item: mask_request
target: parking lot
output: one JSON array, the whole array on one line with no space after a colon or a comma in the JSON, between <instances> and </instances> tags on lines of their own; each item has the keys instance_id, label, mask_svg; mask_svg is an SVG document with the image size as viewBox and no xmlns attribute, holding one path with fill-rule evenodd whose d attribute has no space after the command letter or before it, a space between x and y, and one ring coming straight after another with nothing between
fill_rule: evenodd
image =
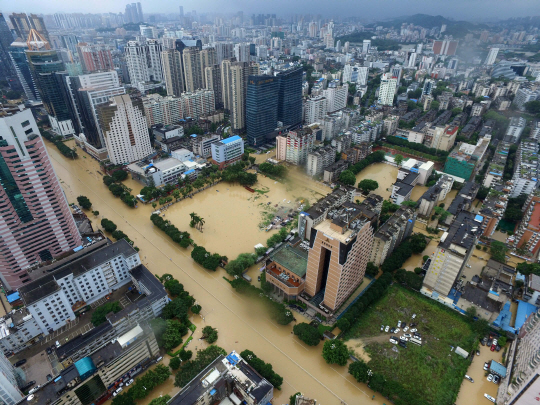
<instances>
[{"instance_id":1,"label":"parking lot","mask_svg":"<svg viewBox=\"0 0 540 405\"><path fill-rule=\"evenodd\" d=\"M47 380L46 378L47 374L54 375L52 366L45 351L44 350L32 357L27 358L27 362L19 368L25 372L27 382L32 381L36 381L36 385L43 385Z\"/></svg>"}]
</instances>

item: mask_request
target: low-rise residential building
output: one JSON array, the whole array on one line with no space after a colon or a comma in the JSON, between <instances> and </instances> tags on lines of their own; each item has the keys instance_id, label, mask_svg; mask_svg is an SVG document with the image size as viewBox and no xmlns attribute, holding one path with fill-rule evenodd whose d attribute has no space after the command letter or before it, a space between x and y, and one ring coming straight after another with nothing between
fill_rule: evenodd
<instances>
[{"instance_id":1,"label":"low-rise residential building","mask_svg":"<svg viewBox=\"0 0 540 405\"><path fill-rule=\"evenodd\" d=\"M194 154L201 157L205 159L211 156L211 150L212 152L211 146L212 144L218 142L222 139L220 135L216 134L200 135L194 134L190 135L191 141L191 148Z\"/></svg>"},{"instance_id":2,"label":"low-rise residential building","mask_svg":"<svg viewBox=\"0 0 540 405\"><path fill-rule=\"evenodd\" d=\"M383 121L383 133L387 136L389 136L394 135L398 128L399 121L399 117L394 115L391 115L386 117Z\"/></svg>"},{"instance_id":3,"label":"low-rise residential building","mask_svg":"<svg viewBox=\"0 0 540 405\"><path fill-rule=\"evenodd\" d=\"M451 191L454 181L454 179L450 176L443 174L436 184L427 189L418 201L417 206L417 211L418 215L426 218L430 217L434 208L439 202L444 200L449 192Z\"/></svg>"},{"instance_id":4,"label":"low-rise residential building","mask_svg":"<svg viewBox=\"0 0 540 405\"><path fill-rule=\"evenodd\" d=\"M512 188L512 185L500 184L494 184L491 188L481 207L479 212L483 219L482 227L483 231L482 236L487 238L491 237L497 227L500 220L502 219L508 203L508 196Z\"/></svg>"},{"instance_id":5,"label":"low-rise residential building","mask_svg":"<svg viewBox=\"0 0 540 405\"><path fill-rule=\"evenodd\" d=\"M425 185L428 179L431 175L434 169L434 163L430 161L426 162L419 161L415 159L410 158L403 162L398 171L398 175L397 178L401 180L410 172L419 173L417 184Z\"/></svg>"},{"instance_id":6,"label":"low-rise residential building","mask_svg":"<svg viewBox=\"0 0 540 405\"><path fill-rule=\"evenodd\" d=\"M516 197L522 194L530 195L538 188L539 180L539 170L538 151L539 149L537 141L531 141L523 140L519 145L518 149L515 156L513 180L514 186L510 197Z\"/></svg>"},{"instance_id":7,"label":"low-rise residential building","mask_svg":"<svg viewBox=\"0 0 540 405\"><path fill-rule=\"evenodd\" d=\"M212 163L218 166L220 170L227 166L228 166L239 161L244 153L244 140L240 136L236 135L211 144L212 158Z\"/></svg>"},{"instance_id":8,"label":"low-rise residential building","mask_svg":"<svg viewBox=\"0 0 540 405\"><path fill-rule=\"evenodd\" d=\"M463 128L461 131L460 135L467 138L471 138L475 131L477 131L480 126L482 123L482 119L478 116L472 116L467 123Z\"/></svg>"},{"instance_id":9,"label":"low-rise residential building","mask_svg":"<svg viewBox=\"0 0 540 405\"><path fill-rule=\"evenodd\" d=\"M152 163L140 162L132 163L125 168L131 173L132 178L142 183L147 186L154 186L159 187L168 184L177 184L178 180L188 169L182 161L171 157L159 160Z\"/></svg>"},{"instance_id":10,"label":"low-rise residential building","mask_svg":"<svg viewBox=\"0 0 540 405\"><path fill-rule=\"evenodd\" d=\"M489 164L488 170L486 172L482 185L487 188L492 187L503 184L503 175L511 144L503 141L500 141L497 145L495 152Z\"/></svg>"},{"instance_id":11,"label":"low-rise residential building","mask_svg":"<svg viewBox=\"0 0 540 405\"><path fill-rule=\"evenodd\" d=\"M331 145L336 148L336 152L340 153L344 151L349 149L351 147L352 139L352 134L348 131L336 137L331 140Z\"/></svg>"},{"instance_id":12,"label":"low-rise residential building","mask_svg":"<svg viewBox=\"0 0 540 405\"><path fill-rule=\"evenodd\" d=\"M419 177L419 173L416 171L405 170L398 171L398 178L396 182L392 185L392 190L390 198L394 204L401 205L405 201L409 201L414 187L418 182ZM402 177L400 179L400 173L407 173Z\"/></svg>"},{"instance_id":13,"label":"low-rise residential building","mask_svg":"<svg viewBox=\"0 0 540 405\"><path fill-rule=\"evenodd\" d=\"M306 168L308 176L314 177L323 175L324 170L335 162L336 154L336 150L333 146L329 145L313 151L308 154Z\"/></svg>"},{"instance_id":14,"label":"low-rise residential building","mask_svg":"<svg viewBox=\"0 0 540 405\"><path fill-rule=\"evenodd\" d=\"M508 240L509 244L515 249L520 249L529 256L536 258L538 255L540 248L540 197L537 192L529 195L522 209L524 214L523 218L519 224L515 234L509 237Z\"/></svg>"},{"instance_id":15,"label":"low-rise residential building","mask_svg":"<svg viewBox=\"0 0 540 405\"><path fill-rule=\"evenodd\" d=\"M226 404L266 405L272 402L274 387L256 371L237 353L233 351L227 356L220 355L188 383L183 387L181 391L172 397L167 404L171 405Z\"/></svg>"},{"instance_id":16,"label":"low-rise residential building","mask_svg":"<svg viewBox=\"0 0 540 405\"><path fill-rule=\"evenodd\" d=\"M154 137L154 144L159 145L164 152L169 153L180 146L184 135L184 131L183 127L174 125L158 125L154 127L153 126L152 130Z\"/></svg>"},{"instance_id":17,"label":"low-rise residential building","mask_svg":"<svg viewBox=\"0 0 540 405\"><path fill-rule=\"evenodd\" d=\"M509 124L503 140L510 143L516 144L518 143L523 132L526 126L526 120L521 117L512 117Z\"/></svg>"},{"instance_id":18,"label":"low-rise residential building","mask_svg":"<svg viewBox=\"0 0 540 405\"><path fill-rule=\"evenodd\" d=\"M410 236L413 230L416 217L414 209L402 206L380 227L377 230L374 235L373 245L369 261L374 263L376 266L380 266L384 261L403 240L409 236Z\"/></svg>"},{"instance_id":19,"label":"low-rise residential building","mask_svg":"<svg viewBox=\"0 0 540 405\"><path fill-rule=\"evenodd\" d=\"M288 300L296 300L300 293L304 291L305 287L305 277L307 269L308 253L306 250L299 247L295 247L287 243L281 248L270 254L266 263L266 281L270 283L274 288L274 292Z\"/></svg>"},{"instance_id":20,"label":"low-rise residential building","mask_svg":"<svg viewBox=\"0 0 540 405\"><path fill-rule=\"evenodd\" d=\"M368 155L372 153L372 145L366 142L361 143L353 147L348 149L341 153L341 159L353 165L361 160L365 159Z\"/></svg>"},{"instance_id":21,"label":"low-rise residential building","mask_svg":"<svg viewBox=\"0 0 540 405\"><path fill-rule=\"evenodd\" d=\"M507 97L505 96L501 96L496 99L494 103L496 109L500 111L505 111L509 109L511 105L512 101Z\"/></svg>"},{"instance_id":22,"label":"low-rise residential building","mask_svg":"<svg viewBox=\"0 0 540 405\"><path fill-rule=\"evenodd\" d=\"M467 180L471 178L473 174L483 160L491 139L491 135L487 135L479 140L476 146L460 142L448 156L443 171L448 174Z\"/></svg>"},{"instance_id":23,"label":"low-rise residential building","mask_svg":"<svg viewBox=\"0 0 540 405\"><path fill-rule=\"evenodd\" d=\"M421 293L451 307L454 305L452 297L449 297L454 286L455 281L459 278L475 247L477 239L477 236L481 234L480 226L482 221L478 216L467 211L460 211L452 223L449 230L443 234L434 254L431 256L431 262L423 283Z\"/></svg>"},{"instance_id":24,"label":"low-rise residential building","mask_svg":"<svg viewBox=\"0 0 540 405\"><path fill-rule=\"evenodd\" d=\"M324 169L323 174L323 181L329 184L331 184L337 181L341 173L348 168L349 164L345 161L339 160L331 165Z\"/></svg>"},{"instance_id":25,"label":"low-rise residential building","mask_svg":"<svg viewBox=\"0 0 540 405\"><path fill-rule=\"evenodd\" d=\"M477 194L480 187L477 183L469 181L465 182L460 190L447 209L447 211L451 214L452 218L448 217L448 221L451 221L459 212L464 211L468 211L471 207L475 199Z\"/></svg>"}]
</instances>

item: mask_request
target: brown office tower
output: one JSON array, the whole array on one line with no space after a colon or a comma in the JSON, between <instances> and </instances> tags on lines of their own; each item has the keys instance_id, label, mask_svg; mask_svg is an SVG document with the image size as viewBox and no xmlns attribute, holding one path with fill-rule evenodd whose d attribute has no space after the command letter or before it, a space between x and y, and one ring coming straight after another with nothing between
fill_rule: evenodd
<instances>
[{"instance_id":1,"label":"brown office tower","mask_svg":"<svg viewBox=\"0 0 540 405\"><path fill-rule=\"evenodd\" d=\"M373 241L373 225L377 222L378 215L364 206L346 202L339 207L327 213L326 219L311 229L305 292L310 296L309 302L317 306L326 313L332 313L338 310L341 306L362 282L370 255Z\"/></svg>"}]
</instances>

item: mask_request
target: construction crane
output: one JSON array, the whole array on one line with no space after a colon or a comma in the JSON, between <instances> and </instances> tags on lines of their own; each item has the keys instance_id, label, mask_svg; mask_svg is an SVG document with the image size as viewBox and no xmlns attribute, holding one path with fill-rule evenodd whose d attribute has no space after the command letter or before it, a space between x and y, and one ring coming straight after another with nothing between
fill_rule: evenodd
<instances>
[{"instance_id":1,"label":"construction crane","mask_svg":"<svg viewBox=\"0 0 540 405\"><path fill-rule=\"evenodd\" d=\"M31 29L28 35L27 42L26 42L29 50L38 51L43 49L50 50L51 48L49 43L39 32L34 29Z\"/></svg>"}]
</instances>

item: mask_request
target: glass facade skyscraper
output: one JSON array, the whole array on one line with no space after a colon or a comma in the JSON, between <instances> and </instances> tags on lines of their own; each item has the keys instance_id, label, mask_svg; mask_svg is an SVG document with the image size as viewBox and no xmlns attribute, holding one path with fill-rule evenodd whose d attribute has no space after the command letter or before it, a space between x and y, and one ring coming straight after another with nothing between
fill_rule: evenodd
<instances>
[{"instance_id":1,"label":"glass facade skyscraper","mask_svg":"<svg viewBox=\"0 0 540 405\"><path fill-rule=\"evenodd\" d=\"M266 136L276 129L277 125L279 79L275 76L263 75L248 76L248 81L246 101L246 115L247 141L250 146L259 146L265 143Z\"/></svg>"},{"instance_id":2,"label":"glass facade skyscraper","mask_svg":"<svg viewBox=\"0 0 540 405\"><path fill-rule=\"evenodd\" d=\"M33 78L30 69L26 54L28 47L25 42L14 42L9 48L9 53L18 77L24 91L28 99L38 101L40 101L40 97Z\"/></svg>"},{"instance_id":3,"label":"glass facade skyscraper","mask_svg":"<svg viewBox=\"0 0 540 405\"><path fill-rule=\"evenodd\" d=\"M282 72L277 75L279 79L278 110L278 121L282 122L284 126L293 126L301 124L302 120L302 83L303 71L302 67L296 67Z\"/></svg>"}]
</instances>

